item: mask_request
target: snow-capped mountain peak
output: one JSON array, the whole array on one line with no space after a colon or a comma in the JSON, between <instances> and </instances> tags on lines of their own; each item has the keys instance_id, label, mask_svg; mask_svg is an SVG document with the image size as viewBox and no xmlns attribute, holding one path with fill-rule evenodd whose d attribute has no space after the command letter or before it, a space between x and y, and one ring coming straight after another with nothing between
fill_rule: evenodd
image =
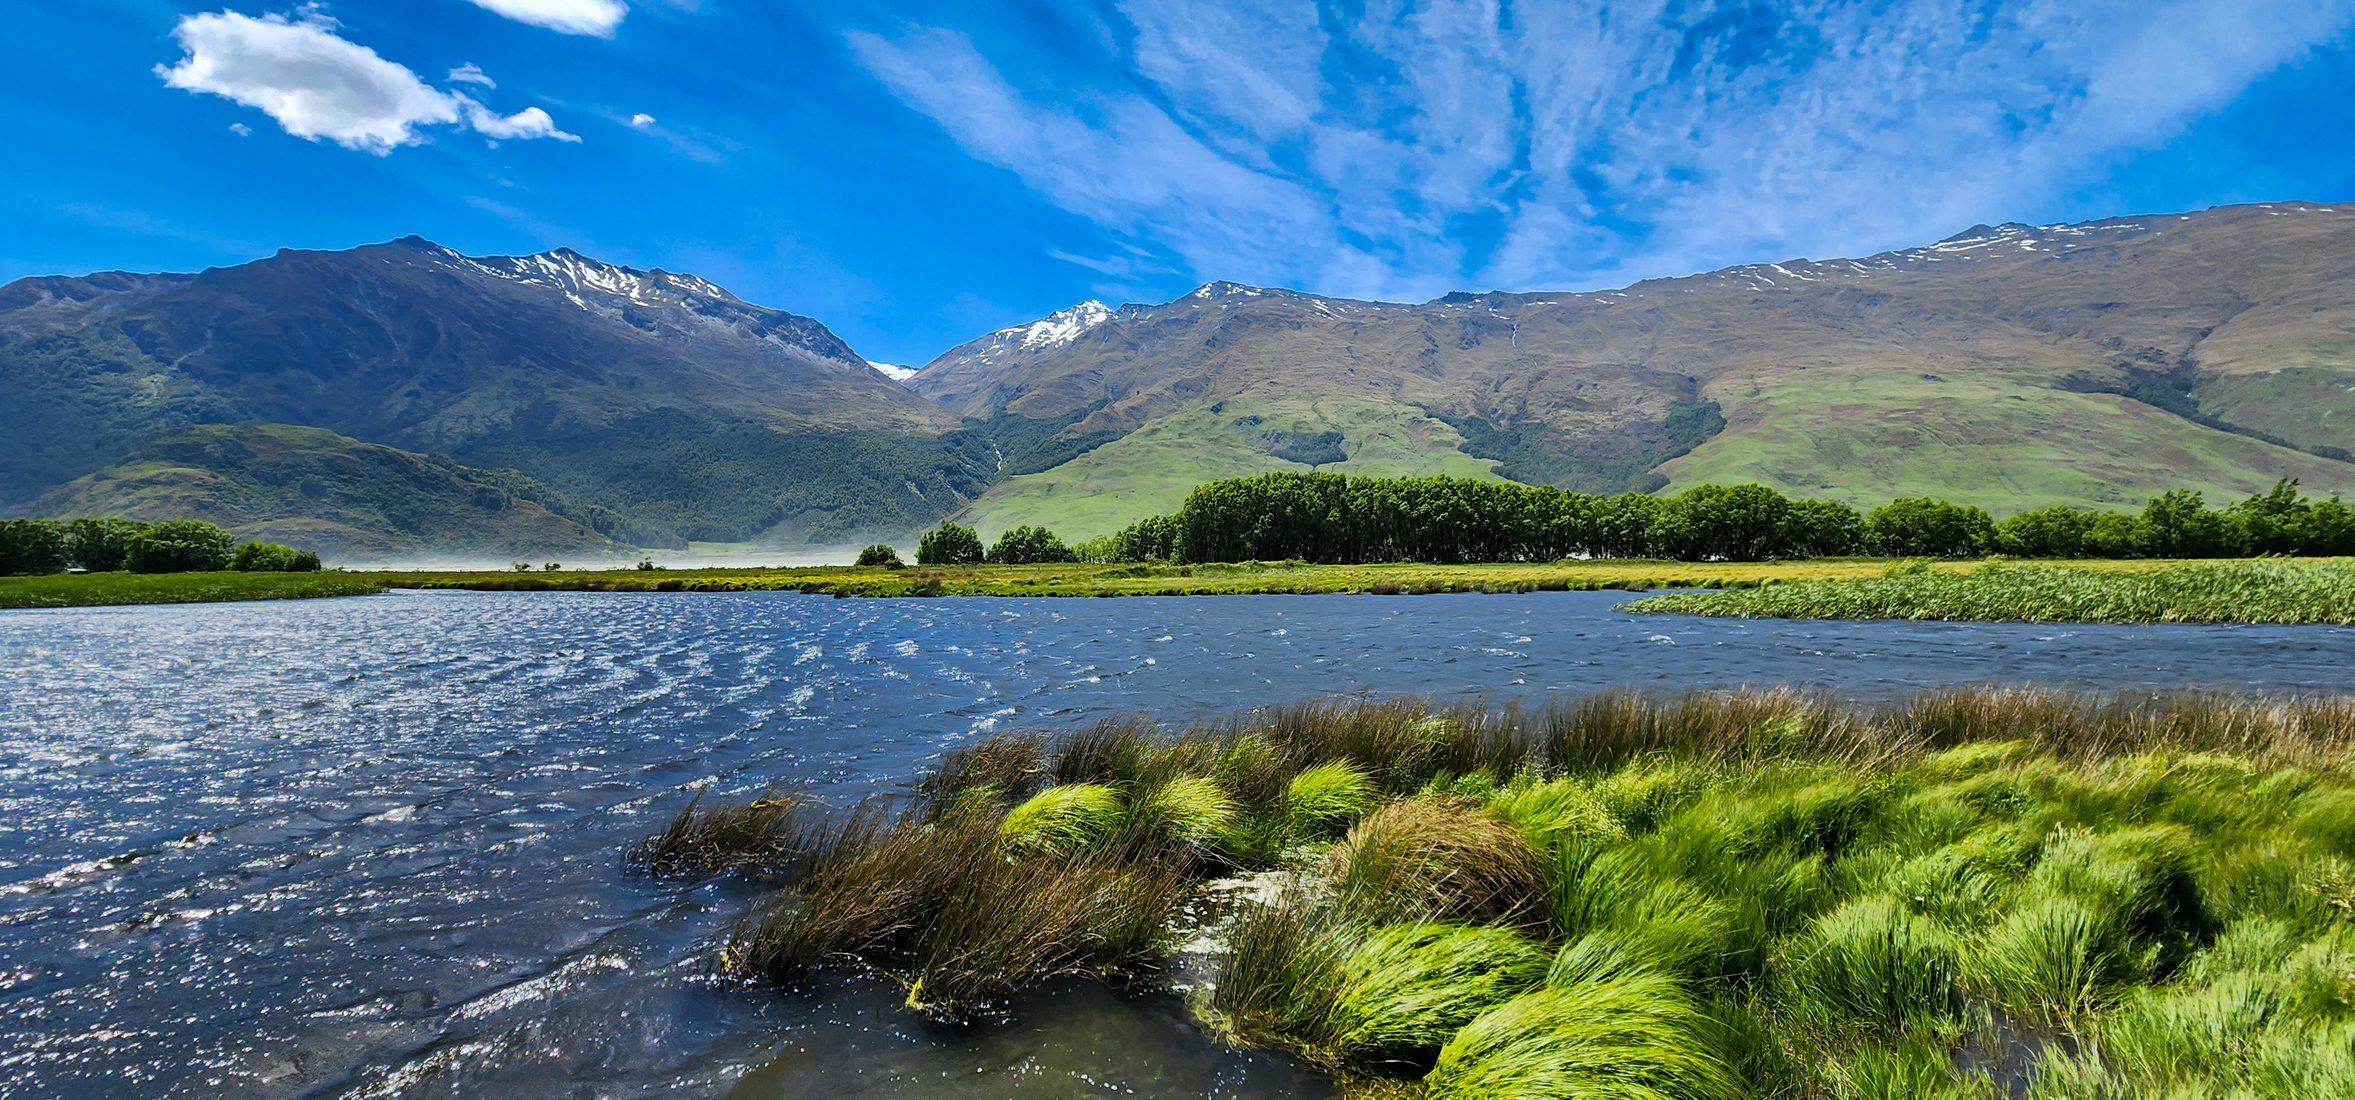
<instances>
[{"instance_id":1,"label":"snow-capped mountain peak","mask_svg":"<svg viewBox=\"0 0 2355 1100\"><path fill-rule=\"evenodd\" d=\"M597 260L561 246L548 251L522 256L497 256L472 259L450 254L453 258L501 279L552 288L576 296L591 292L623 298L642 304L662 299L703 298L735 303L736 297L718 286L697 276L675 274L659 269L645 271Z\"/></svg>"}]
</instances>

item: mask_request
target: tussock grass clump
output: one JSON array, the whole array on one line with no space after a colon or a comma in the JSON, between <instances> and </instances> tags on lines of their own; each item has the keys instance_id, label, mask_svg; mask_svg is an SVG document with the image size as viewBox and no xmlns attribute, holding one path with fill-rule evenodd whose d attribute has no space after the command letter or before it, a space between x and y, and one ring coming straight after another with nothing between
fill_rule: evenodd
<instances>
[{"instance_id":1,"label":"tussock grass clump","mask_svg":"<svg viewBox=\"0 0 2355 1100\"><path fill-rule=\"evenodd\" d=\"M1515 828L1481 811L1473 804L1446 798L1418 797L1392 802L1366 816L1332 852L1328 861L1336 893L1345 906L1372 919L1394 920L1418 916L1513 923L1542 923L1547 920L1547 880L1539 855Z\"/></svg>"},{"instance_id":2,"label":"tussock grass clump","mask_svg":"<svg viewBox=\"0 0 2355 1100\"><path fill-rule=\"evenodd\" d=\"M796 798L772 794L737 805L703 808L704 792L698 792L659 834L640 843L629 855L632 863L658 876L689 876L709 874L741 866L756 866L783 861L803 848L803 803Z\"/></svg>"},{"instance_id":3,"label":"tussock grass clump","mask_svg":"<svg viewBox=\"0 0 2355 1100\"><path fill-rule=\"evenodd\" d=\"M1098 783L1071 783L1048 787L1008 811L999 829L999 841L1010 853L1050 855L1067 854L1108 842L1123 824L1124 809L1117 791Z\"/></svg>"},{"instance_id":4,"label":"tussock grass clump","mask_svg":"<svg viewBox=\"0 0 2355 1100\"><path fill-rule=\"evenodd\" d=\"M1354 1064L1398 1063L1413 1064L1424 1061L1474 1017L1545 981L1550 955L1538 944L1510 930L1432 922L1377 928L1340 963L1340 980L1330 1012L1328 1046Z\"/></svg>"},{"instance_id":5,"label":"tussock grass clump","mask_svg":"<svg viewBox=\"0 0 2355 1100\"><path fill-rule=\"evenodd\" d=\"M1292 777L1283 793L1282 810L1288 838L1303 841L1337 836L1373 806L1377 793L1370 775L1347 760L1331 760L1303 770Z\"/></svg>"},{"instance_id":6,"label":"tussock grass clump","mask_svg":"<svg viewBox=\"0 0 2355 1100\"><path fill-rule=\"evenodd\" d=\"M926 820L937 820L957 805L1002 807L1027 800L1046 784L1048 773L1045 749L1037 738L1006 734L946 754L917 788Z\"/></svg>"},{"instance_id":7,"label":"tussock grass clump","mask_svg":"<svg viewBox=\"0 0 2355 1100\"><path fill-rule=\"evenodd\" d=\"M1444 1046L1424 1083L1428 1100L1491 1100L1502 1097L1572 1100L1603 1096L1628 1100L1732 1100L1750 1095L1717 1050L1716 1024L1683 991L1664 977L1641 975L1544 989L1514 999L1471 1021Z\"/></svg>"},{"instance_id":8,"label":"tussock grass clump","mask_svg":"<svg viewBox=\"0 0 2355 1100\"><path fill-rule=\"evenodd\" d=\"M1869 706L1783 690L1660 696L1610 692L1527 715L1401 702L1308 704L1172 730L1139 721L1104 722L1059 739L1009 734L945 756L903 814L873 805L832 817L778 803L688 808L638 858L667 874L745 866L779 889L728 941L722 963L736 976L798 985L819 971L861 971L901 982L914 1010L959 1020L996 1015L1021 988L1064 976L1147 981L1174 946L1181 911L1189 963L1206 971L1191 1004L1210 1028L1237 1043L1285 1047L1361 1083L1436 1096L1987 1097L2025 1079L2036 1097L2355 1095L2355 701L1974 688Z\"/></svg>"},{"instance_id":9,"label":"tussock grass clump","mask_svg":"<svg viewBox=\"0 0 2355 1100\"><path fill-rule=\"evenodd\" d=\"M1796 1016L1822 1023L1855 1021L1880 1028L1901 1030L1925 1026L1955 1012L1954 987L1959 951L1955 938L1932 919L1916 914L1892 897L1871 897L1851 901L1817 919L1815 925L1788 946L1780 970L1788 984L1790 1003Z\"/></svg>"},{"instance_id":10,"label":"tussock grass clump","mask_svg":"<svg viewBox=\"0 0 2355 1100\"><path fill-rule=\"evenodd\" d=\"M1216 854L1235 849L1242 815L1235 802L1210 778L1182 776L1163 781L1137 798L1128 823L1130 831L1148 843L1168 843L1203 854Z\"/></svg>"}]
</instances>

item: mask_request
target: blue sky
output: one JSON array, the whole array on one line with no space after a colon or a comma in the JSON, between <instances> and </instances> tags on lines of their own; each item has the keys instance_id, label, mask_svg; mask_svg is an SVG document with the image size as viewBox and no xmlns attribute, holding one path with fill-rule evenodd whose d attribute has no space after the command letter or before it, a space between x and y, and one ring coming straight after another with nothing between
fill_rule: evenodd
<instances>
[{"instance_id":1,"label":"blue sky","mask_svg":"<svg viewBox=\"0 0 2355 1100\"><path fill-rule=\"evenodd\" d=\"M873 359L920 363L956 342L1085 299L1165 301L1210 278L1409 301L1457 289L1584 289L1747 262L1860 254L1931 241L1977 222L2072 220L2264 200L2355 201L2355 0L1968 2L1332 3L1157 0L1111 3L790 3L777 0L386 0L300 5L81 0L14 5L0 57L10 155L0 169L0 278L106 269L185 270L244 261L284 247L337 248L418 233L472 254L568 247L615 262L699 273L754 301L818 317Z\"/></svg>"}]
</instances>

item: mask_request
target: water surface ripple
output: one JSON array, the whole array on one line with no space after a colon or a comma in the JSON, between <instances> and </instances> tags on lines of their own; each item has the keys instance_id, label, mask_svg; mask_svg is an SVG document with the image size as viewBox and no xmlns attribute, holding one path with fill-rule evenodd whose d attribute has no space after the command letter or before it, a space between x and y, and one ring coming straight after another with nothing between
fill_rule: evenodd
<instances>
[{"instance_id":1,"label":"water surface ripple","mask_svg":"<svg viewBox=\"0 0 2355 1100\"><path fill-rule=\"evenodd\" d=\"M2355 690L2355 629L1732 621L1628 616L1612 609L1625 594L884 601L787 595L399 593L291 603L0 612L0 1097L225 1095L832 1096L1294 1095L1320 1086L1284 1060L1223 1051L1190 1031L1176 1005L1079 987L1039 997L1015 1027L944 1033L894 1013L889 993L854 984L826 999L775 997L714 983L706 960L745 899L731 884L664 885L627 874L618 854L707 782L726 792L797 782L839 801L903 783L940 751L1001 728L1066 728L1109 713L1191 717L1339 692L1509 699L1624 685L1812 684L1870 697L1956 682L2043 682L2105 687L2253 686L2279 690Z\"/></svg>"}]
</instances>

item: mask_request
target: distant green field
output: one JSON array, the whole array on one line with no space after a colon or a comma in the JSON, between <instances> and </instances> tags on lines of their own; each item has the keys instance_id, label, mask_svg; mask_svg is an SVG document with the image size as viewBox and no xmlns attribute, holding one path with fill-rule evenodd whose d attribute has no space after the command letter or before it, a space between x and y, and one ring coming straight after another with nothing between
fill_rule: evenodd
<instances>
[{"instance_id":1,"label":"distant green field","mask_svg":"<svg viewBox=\"0 0 2355 1100\"><path fill-rule=\"evenodd\" d=\"M2136 623L2177 622L2355 625L2355 558L2189 562L2135 570L2068 564L1999 564L1963 571L1931 571L1885 576L1802 581L1735 591L1667 595L1638 600L1626 606L1633 611L1743 617Z\"/></svg>"},{"instance_id":2,"label":"distant green field","mask_svg":"<svg viewBox=\"0 0 2355 1100\"><path fill-rule=\"evenodd\" d=\"M1495 463L1463 454L1459 432L1411 407L1357 398L1236 398L1172 415L1048 471L1013 477L993 487L959 515L958 521L977 527L986 538L1021 524L1043 524L1072 541L1114 532L1143 517L1175 511L1197 484L1276 470L1322 470L1369 476L1436 475L1496 479ZM1311 465L1272 455L1287 438L1307 437L1338 431L1344 460Z\"/></svg>"},{"instance_id":3,"label":"distant green field","mask_svg":"<svg viewBox=\"0 0 2355 1100\"><path fill-rule=\"evenodd\" d=\"M1868 506L1907 496L1932 496L2006 515L2026 503L2114 507L2138 505L2150 495L2174 489L2201 489L2213 500L2246 496L2289 476L2320 494L2355 492L2355 466L2200 425L2153 407L2110 394L2065 392L2043 383L1995 374L1932 370L1821 377L1804 373L1785 382L1718 393L1730 427L1686 456L1663 465L1673 491L1699 484L1763 483L1796 495L1834 498Z\"/></svg>"},{"instance_id":4,"label":"distant green field","mask_svg":"<svg viewBox=\"0 0 2355 1100\"><path fill-rule=\"evenodd\" d=\"M0 578L0 609L269 600L361 595L383 592L383 586L375 579L339 571L308 573L253 573L219 572L164 574L100 573Z\"/></svg>"},{"instance_id":5,"label":"distant green field","mask_svg":"<svg viewBox=\"0 0 2355 1100\"><path fill-rule=\"evenodd\" d=\"M363 574L389 587L527 591L792 591L850 597L960 596L1047 596L1051 597L1356 593L1382 594L1738 588L1810 580L1863 579L1881 576L1891 565L1883 560L1849 559L1767 563L1700 563L1636 560L1467 565L1386 564L1364 565L1312 565L1303 563L990 565L895 570L835 566L794 569L629 570L546 573L422 571ZM2160 568L2163 562L2083 562L2081 568L2130 571ZM1959 572L1972 568L1970 563L1946 563L1932 568Z\"/></svg>"}]
</instances>

